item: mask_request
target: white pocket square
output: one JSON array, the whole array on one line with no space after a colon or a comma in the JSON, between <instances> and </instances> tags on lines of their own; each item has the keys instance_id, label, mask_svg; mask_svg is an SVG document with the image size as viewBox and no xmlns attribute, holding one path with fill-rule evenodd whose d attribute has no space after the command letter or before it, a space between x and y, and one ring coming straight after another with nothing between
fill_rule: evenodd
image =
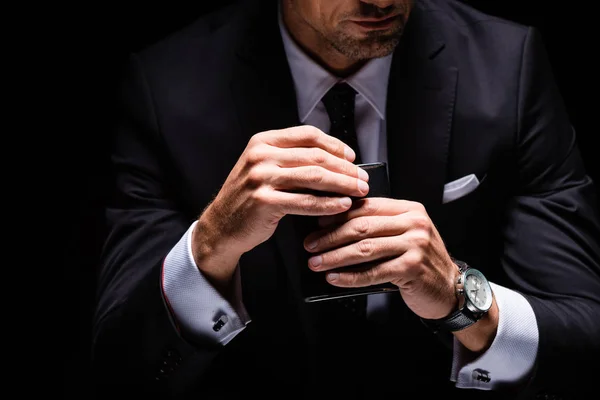
<instances>
[{"instance_id":1,"label":"white pocket square","mask_svg":"<svg viewBox=\"0 0 600 400\"><path fill-rule=\"evenodd\" d=\"M443 200L443 204L453 201L462 197L470 193L478 187L480 182L475 174L471 174L448 183L444 185Z\"/></svg>"}]
</instances>

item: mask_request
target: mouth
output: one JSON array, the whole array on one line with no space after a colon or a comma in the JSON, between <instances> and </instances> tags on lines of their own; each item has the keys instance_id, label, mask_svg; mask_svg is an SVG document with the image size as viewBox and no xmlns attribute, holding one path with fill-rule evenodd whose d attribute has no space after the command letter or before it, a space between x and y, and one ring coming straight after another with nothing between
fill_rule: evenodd
<instances>
[{"instance_id":1,"label":"mouth","mask_svg":"<svg viewBox=\"0 0 600 400\"><path fill-rule=\"evenodd\" d=\"M383 18L366 18L355 20L349 20L364 29L371 30L384 30L390 28L400 20L402 14L398 14L390 16Z\"/></svg>"}]
</instances>

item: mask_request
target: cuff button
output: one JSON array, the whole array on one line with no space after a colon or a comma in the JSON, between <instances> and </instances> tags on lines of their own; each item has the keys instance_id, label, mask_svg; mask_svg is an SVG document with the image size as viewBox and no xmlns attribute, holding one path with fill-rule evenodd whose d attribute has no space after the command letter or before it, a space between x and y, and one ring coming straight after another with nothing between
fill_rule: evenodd
<instances>
[{"instance_id":1,"label":"cuff button","mask_svg":"<svg viewBox=\"0 0 600 400\"><path fill-rule=\"evenodd\" d=\"M487 371L480 369L474 369L472 372L472 378L479 381L486 383L490 382L491 380L489 371Z\"/></svg>"},{"instance_id":2,"label":"cuff button","mask_svg":"<svg viewBox=\"0 0 600 400\"><path fill-rule=\"evenodd\" d=\"M228 322L228 318L226 315L222 315L215 323L213 326L213 330L216 332L220 331L223 326Z\"/></svg>"}]
</instances>

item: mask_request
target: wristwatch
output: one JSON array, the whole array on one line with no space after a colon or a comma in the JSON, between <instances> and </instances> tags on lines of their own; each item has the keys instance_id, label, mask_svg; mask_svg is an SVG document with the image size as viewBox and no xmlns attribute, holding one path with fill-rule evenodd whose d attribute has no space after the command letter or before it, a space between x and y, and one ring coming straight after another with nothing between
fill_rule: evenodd
<instances>
[{"instance_id":1,"label":"wristwatch","mask_svg":"<svg viewBox=\"0 0 600 400\"><path fill-rule=\"evenodd\" d=\"M453 259L459 270L460 274L457 280L456 287L456 294L459 300L459 304L458 309L446 317L438 319L421 319L423 323L435 332L455 332L467 328L483 317L491 308L493 296L491 287L488 281L480 271L459 260Z\"/></svg>"}]
</instances>

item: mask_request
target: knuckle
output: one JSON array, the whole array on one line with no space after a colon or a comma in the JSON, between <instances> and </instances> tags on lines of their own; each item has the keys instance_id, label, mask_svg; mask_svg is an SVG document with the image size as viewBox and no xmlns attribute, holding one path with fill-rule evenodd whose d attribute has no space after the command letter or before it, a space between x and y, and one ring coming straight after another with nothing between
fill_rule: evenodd
<instances>
[{"instance_id":1,"label":"knuckle","mask_svg":"<svg viewBox=\"0 0 600 400\"><path fill-rule=\"evenodd\" d=\"M264 141L264 139L267 134L266 132L261 132L253 134L249 141L249 145L255 145Z\"/></svg>"},{"instance_id":2,"label":"knuckle","mask_svg":"<svg viewBox=\"0 0 600 400\"><path fill-rule=\"evenodd\" d=\"M366 237L368 234L370 230L369 222L367 218L356 218L354 224L354 233L355 233L357 237Z\"/></svg>"},{"instance_id":3,"label":"knuckle","mask_svg":"<svg viewBox=\"0 0 600 400\"><path fill-rule=\"evenodd\" d=\"M418 213L413 216L413 227L416 229L425 231L429 231L431 226L429 218L425 215Z\"/></svg>"},{"instance_id":4,"label":"knuckle","mask_svg":"<svg viewBox=\"0 0 600 400\"><path fill-rule=\"evenodd\" d=\"M308 209L313 209L318 206L318 200L316 196L312 196L308 195L310 196L305 196L301 202L303 208Z\"/></svg>"},{"instance_id":5,"label":"knuckle","mask_svg":"<svg viewBox=\"0 0 600 400\"><path fill-rule=\"evenodd\" d=\"M419 202L411 201L410 204L411 208L416 211L418 212L426 215L426 210L425 206L421 203Z\"/></svg>"},{"instance_id":6,"label":"knuckle","mask_svg":"<svg viewBox=\"0 0 600 400\"><path fill-rule=\"evenodd\" d=\"M410 268L409 267L404 261L404 256L402 256L394 259L389 268L390 277L391 276L397 275L404 276L408 273Z\"/></svg>"},{"instance_id":7,"label":"knuckle","mask_svg":"<svg viewBox=\"0 0 600 400\"><path fill-rule=\"evenodd\" d=\"M374 265L373 267L369 268L364 271L364 276L367 284L370 284L376 280L378 273L377 274L377 269ZM358 273L357 276L358 278Z\"/></svg>"},{"instance_id":8,"label":"knuckle","mask_svg":"<svg viewBox=\"0 0 600 400\"><path fill-rule=\"evenodd\" d=\"M321 168L319 167L310 167L306 172L305 178L306 182L314 184L318 184L324 181L324 174Z\"/></svg>"},{"instance_id":9,"label":"knuckle","mask_svg":"<svg viewBox=\"0 0 600 400\"><path fill-rule=\"evenodd\" d=\"M319 139L319 135L320 131L315 127L310 125L305 125L303 128L303 135L305 136L306 140L313 142L317 142Z\"/></svg>"},{"instance_id":10,"label":"knuckle","mask_svg":"<svg viewBox=\"0 0 600 400\"><path fill-rule=\"evenodd\" d=\"M339 170L342 174L354 177L358 177L358 167L351 163L346 161L341 161L340 163Z\"/></svg>"},{"instance_id":11,"label":"knuckle","mask_svg":"<svg viewBox=\"0 0 600 400\"><path fill-rule=\"evenodd\" d=\"M404 261L406 265L407 268L413 268L421 264L423 259L422 253L418 251L411 251L404 254Z\"/></svg>"},{"instance_id":12,"label":"knuckle","mask_svg":"<svg viewBox=\"0 0 600 400\"><path fill-rule=\"evenodd\" d=\"M252 199L253 199L254 203L261 205L270 205L272 202L271 196L269 196L269 191L265 188L259 188L261 189L254 190L251 195Z\"/></svg>"},{"instance_id":13,"label":"knuckle","mask_svg":"<svg viewBox=\"0 0 600 400\"><path fill-rule=\"evenodd\" d=\"M379 207L377 203L377 202L370 198L365 198L362 206L367 214L368 215L374 215L378 213Z\"/></svg>"},{"instance_id":14,"label":"knuckle","mask_svg":"<svg viewBox=\"0 0 600 400\"><path fill-rule=\"evenodd\" d=\"M252 135L248 141L247 146L248 148L253 146L254 145L258 142L260 141L260 136L259 138L260 133L255 133L257 134Z\"/></svg>"},{"instance_id":15,"label":"knuckle","mask_svg":"<svg viewBox=\"0 0 600 400\"><path fill-rule=\"evenodd\" d=\"M340 209L342 209L342 206L338 198L335 198L331 197L326 201L328 202L324 202L324 208L323 206L324 211L339 212Z\"/></svg>"},{"instance_id":16,"label":"knuckle","mask_svg":"<svg viewBox=\"0 0 600 400\"><path fill-rule=\"evenodd\" d=\"M427 231L423 230L419 230L419 231L414 232L411 239L414 245L421 248L424 248L428 246L430 242L431 236Z\"/></svg>"},{"instance_id":17,"label":"knuckle","mask_svg":"<svg viewBox=\"0 0 600 400\"><path fill-rule=\"evenodd\" d=\"M337 235L335 230L331 230L326 234L324 238L326 243L329 244L333 244L335 243L337 239Z\"/></svg>"},{"instance_id":18,"label":"knuckle","mask_svg":"<svg viewBox=\"0 0 600 400\"><path fill-rule=\"evenodd\" d=\"M256 165L260 163L264 160L265 160L266 156L264 147L261 145L256 145L251 148L247 154L246 159L249 165Z\"/></svg>"},{"instance_id":19,"label":"knuckle","mask_svg":"<svg viewBox=\"0 0 600 400\"><path fill-rule=\"evenodd\" d=\"M313 163L317 165L321 165L326 164L327 160L327 156L326 155L322 150L318 149L313 149L312 152L312 159Z\"/></svg>"},{"instance_id":20,"label":"knuckle","mask_svg":"<svg viewBox=\"0 0 600 400\"><path fill-rule=\"evenodd\" d=\"M247 182L249 187L253 188L257 188L261 186L264 180L264 174L261 168L256 168L256 167L249 170L247 177Z\"/></svg>"},{"instance_id":21,"label":"knuckle","mask_svg":"<svg viewBox=\"0 0 600 400\"><path fill-rule=\"evenodd\" d=\"M353 178L359 177L358 176L358 170L356 166L356 165L344 160L337 160L336 158L335 163L335 170L341 174L349 176Z\"/></svg>"},{"instance_id":22,"label":"knuckle","mask_svg":"<svg viewBox=\"0 0 600 400\"><path fill-rule=\"evenodd\" d=\"M328 255L323 257L325 258L326 256L327 264L333 265L337 265L341 259L341 258L338 252L334 251L327 254Z\"/></svg>"},{"instance_id":23,"label":"knuckle","mask_svg":"<svg viewBox=\"0 0 600 400\"><path fill-rule=\"evenodd\" d=\"M364 207L367 214L376 214L379 208L380 207L376 204L378 203L372 200L374 199L365 199L363 206Z\"/></svg>"},{"instance_id":24,"label":"knuckle","mask_svg":"<svg viewBox=\"0 0 600 400\"><path fill-rule=\"evenodd\" d=\"M357 243L358 249L361 255L365 257L368 257L372 255L374 251L374 245L372 240L368 239L363 239L365 240L362 240Z\"/></svg>"}]
</instances>

